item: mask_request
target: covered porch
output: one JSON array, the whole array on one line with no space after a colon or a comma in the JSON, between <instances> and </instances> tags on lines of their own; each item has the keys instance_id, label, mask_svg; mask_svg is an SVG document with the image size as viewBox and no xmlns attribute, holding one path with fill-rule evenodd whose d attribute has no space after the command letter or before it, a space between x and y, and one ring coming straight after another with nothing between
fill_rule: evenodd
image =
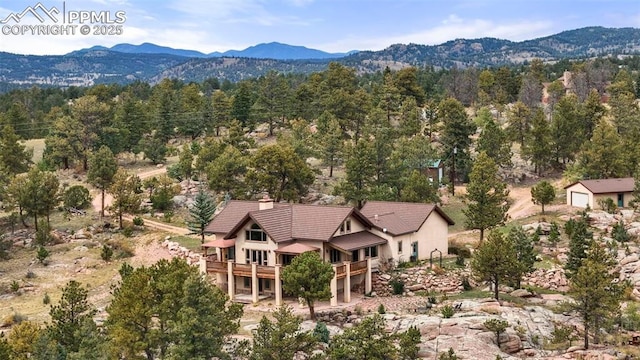
<instances>
[{"instance_id":1,"label":"covered porch","mask_svg":"<svg viewBox=\"0 0 640 360\"><path fill-rule=\"evenodd\" d=\"M274 296L276 306L281 306L283 302L283 295L281 274L283 267L287 266L292 258L306 251L321 251L320 249L304 244L295 242L276 250L278 262L275 266L265 266L254 263L248 264L240 264L228 256L233 240L214 240L203 245L203 256L200 262L200 271L204 273L215 274L217 286L225 290L233 301L256 303L265 298ZM332 265L334 269L334 275L330 285L332 296L330 302L332 306L338 305L339 283L342 284L343 302L347 303L351 302L351 278L357 276L364 276L365 292L370 292L372 287L371 282L371 259L365 259L356 262L344 261ZM211 253L210 248L216 248L215 253Z\"/></svg>"}]
</instances>

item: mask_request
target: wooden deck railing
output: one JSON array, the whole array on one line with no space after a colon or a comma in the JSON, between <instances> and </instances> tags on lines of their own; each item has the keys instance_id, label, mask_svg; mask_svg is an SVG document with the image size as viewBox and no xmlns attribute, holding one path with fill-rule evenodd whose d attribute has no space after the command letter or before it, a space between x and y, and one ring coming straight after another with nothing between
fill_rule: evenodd
<instances>
[{"instance_id":1,"label":"wooden deck railing","mask_svg":"<svg viewBox=\"0 0 640 360\"><path fill-rule=\"evenodd\" d=\"M207 271L215 273L227 273L228 269L228 265L226 261L219 261L215 255L215 254L207 256L206 260L207 264ZM248 277L252 276L252 264L239 264L233 263L233 274L239 276L246 276ZM275 279L275 267L271 266L257 265L257 274L259 278L264 278ZM367 260L362 260L356 262L350 263L350 273L352 276L365 273L367 269ZM336 276L340 279L346 277L346 264L336 265Z\"/></svg>"}]
</instances>

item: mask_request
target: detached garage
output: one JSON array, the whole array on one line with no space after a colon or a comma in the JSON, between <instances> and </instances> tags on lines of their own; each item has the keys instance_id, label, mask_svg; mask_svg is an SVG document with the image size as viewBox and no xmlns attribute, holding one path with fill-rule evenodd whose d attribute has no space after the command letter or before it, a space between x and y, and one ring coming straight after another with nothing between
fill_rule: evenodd
<instances>
[{"instance_id":1,"label":"detached garage","mask_svg":"<svg viewBox=\"0 0 640 360\"><path fill-rule=\"evenodd\" d=\"M599 201L611 198L618 207L628 207L631 200L634 187L634 178L615 178L613 179L604 179L582 180L576 182L565 187L567 201L567 205L582 208L590 207L594 209L600 209Z\"/></svg>"}]
</instances>

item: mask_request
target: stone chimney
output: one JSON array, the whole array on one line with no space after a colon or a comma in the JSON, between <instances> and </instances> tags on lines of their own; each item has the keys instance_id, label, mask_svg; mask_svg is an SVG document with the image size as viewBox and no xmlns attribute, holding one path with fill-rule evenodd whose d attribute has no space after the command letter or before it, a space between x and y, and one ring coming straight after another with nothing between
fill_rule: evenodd
<instances>
[{"instance_id":1,"label":"stone chimney","mask_svg":"<svg viewBox=\"0 0 640 360\"><path fill-rule=\"evenodd\" d=\"M264 194L262 199L259 200L259 210L261 210L272 209L274 205L274 200L270 198L268 194Z\"/></svg>"}]
</instances>

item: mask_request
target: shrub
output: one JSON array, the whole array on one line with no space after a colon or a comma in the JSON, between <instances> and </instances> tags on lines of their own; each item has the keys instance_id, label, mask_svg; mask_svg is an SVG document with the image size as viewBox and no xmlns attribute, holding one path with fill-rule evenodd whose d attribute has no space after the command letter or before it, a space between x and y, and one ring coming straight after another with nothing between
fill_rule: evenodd
<instances>
[{"instance_id":1,"label":"shrub","mask_svg":"<svg viewBox=\"0 0 640 360\"><path fill-rule=\"evenodd\" d=\"M35 240L37 245L43 246L48 244L52 242L53 239L51 235L51 230L49 225L45 219L39 221L38 225L38 229L36 233L36 237Z\"/></svg>"},{"instance_id":2,"label":"shrub","mask_svg":"<svg viewBox=\"0 0 640 360\"><path fill-rule=\"evenodd\" d=\"M379 314L385 314L386 312L386 310L383 304L379 304L379 305L377 310Z\"/></svg>"},{"instance_id":3,"label":"shrub","mask_svg":"<svg viewBox=\"0 0 640 360\"><path fill-rule=\"evenodd\" d=\"M466 276L462 278L462 284L463 288L465 291L469 291L472 290L472 287L469 281L468 276L467 278Z\"/></svg>"},{"instance_id":4,"label":"shrub","mask_svg":"<svg viewBox=\"0 0 640 360\"><path fill-rule=\"evenodd\" d=\"M19 281L13 280L10 285L11 291L15 293L19 291L20 287Z\"/></svg>"},{"instance_id":5,"label":"shrub","mask_svg":"<svg viewBox=\"0 0 640 360\"><path fill-rule=\"evenodd\" d=\"M612 214L613 213L617 210L617 205L612 198L607 198L603 199L598 199L597 202L600 207L608 213Z\"/></svg>"},{"instance_id":6,"label":"shrub","mask_svg":"<svg viewBox=\"0 0 640 360\"><path fill-rule=\"evenodd\" d=\"M25 276L28 279L33 279L37 277L36 275L33 271L29 269L28 271L27 269L27 272Z\"/></svg>"},{"instance_id":7,"label":"shrub","mask_svg":"<svg viewBox=\"0 0 640 360\"><path fill-rule=\"evenodd\" d=\"M81 185L74 185L65 190L63 197L63 201L65 208L86 209L91 203L91 198L89 190L85 187Z\"/></svg>"},{"instance_id":8,"label":"shrub","mask_svg":"<svg viewBox=\"0 0 640 360\"><path fill-rule=\"evenodd\" d=\"M441 360L458 360L458 358L453 349L451 348L449 348L448 352L445 352L440 354L438 359Z\"/></svg>"},{"instance_id":9,"label":"shrub","mask_svg":"<svg viewBox=\"0 0 640 360\"><path fill-rule=\"evenodd\" d=\"M47 293L45 293L43 297L43 304L46 305L50 304L51 300L49 294Z\"/></svg>"},{"instance_id":10,"label":"shrub","mask_svg":"<svg viewBox=\"0 0 640 360\"><path fill-rule=\"evenodd\" d=\"M14 325L16 325L22 322L27 320L27 316L14 312L14 313L10 315L3 319L2 326L3 327L10 327Z\"/></svg>"},{"instance_id":11,"label":"shrub","mask_svg":"<svg viewBox=\"0 0 640 360\"><path fill-rule=\"evenodd\" d=\"M122 231L123 235L128 238L133 236L133 228L128 226L126 227L124 227Z\"/></svg>"},{"instance_id":12,"label":"shrub","mask_svg":"<svg viewBox=\"0 0 640 360\"><path fill-rule=\"evenodd\" d=\"M10 258L8 250L11 248L12 244L10 240L5 239L4 235L0 235L0 259L5 260Z\"/></svg>"},{"instance_id":13,"label":"shrub","mask_svg":"<svg viewBox=\"0 0 640 360\"><path fill-rule=\"evenodd\" d=\"M448 254L461 256L466 259L471 257L471 253L470 249L466 247L454 246L449 246L448 249Z\"/></svg>"},{"instance_id":14,"label":"shrub","mask_svg":"<svg viewBox=\"0 0 640 360\"><path fill-rule=\"evenodd\" d=\"M455 312L454 308L450 305L446 305L441 309L441 313L444 318L452 318L455 313Z\"/></svg>"},{"instance_id":15,"label":"shrub","mask_svg":"<svg viewBox=\"0 0 640 360\"><path fill-rule=\"evenodd\" d=\"M390 284L392 287L392 291L394 295L401 295L404 293L404 289L405 285L403 281L402 280L394 279L390 282Z\"/></svg>"},{"instance_id":16,"label":"shrub","mask_svg":"<svg viewBox=\"0 0 640 360\"><path fill-rule=\"evenodd\" d=\"M507 321L493 318L495 319L491 319L484 321L484 325L487 329L488 330L495 333L496 335L496 342L499 346L500 342L500 334L504 332L509 325Z\"/></svg>"},{"instance_id":17,"label":"shrub","mask_svg":"<svg viewBox=\"0 0 640 360\"><path fill-rule=\"evenodd\" d=\"M120 240L122 241L115 241L110 243L112 249L114 253L114 257L117 259L121 259L131 257L135 254L135 250L124 241Z\"/></svg>"},{"instance_id":18,"label":"shrub","mask_svg":"<svg viewBox=\"0 0 640 360\"><path fill-rule=\"evenodd\" d=\"M39 248L36 256L38 260L41 264L45 264L45 261L48 257L50 255L48 250L43 246L40 246Z\"/></svg>"},{"instance_id":19,"label":"shrub","mask_svg":"<svg viewBox=\"0 0 640 360\"><path fill-rule=\"evenodd\" d=\"M313 331L313 335L320 341L324 343L329 343L330 337L330 333L325 323L323 322L317 322L317 323Z\"/></svg>"},{"instance_id":20,"label":"shrub","mask_svg":"<svg viewBox=\"0 0 640 360\"><path fill-rule=\"evenodd\" d=\"M464 267L465 263L465 258L460 254L458 254L455 262L456 266Z\"/></svg>"},{"instance_id":21,"label":"shrub","mask_svg":"<svg viewBox=\"0 0 640 360\"><path fill-rule=\"evenodd\" d=\"M138 226L142 226L144 225L144 221L142 217L137 216L133 218L133 225Z\"/></svg>"},{"instance_id":22,"label":"shrub","mask_svg":"<svg viewBox=\"0 0 640 360\"><path fill-rule=\"evenodd\" d=\"M113 255L113 249L109 246L106 244L104 244L101 251L101 257L103 261L109 262L111 259Z\"/></svg>"}]
</instances>

